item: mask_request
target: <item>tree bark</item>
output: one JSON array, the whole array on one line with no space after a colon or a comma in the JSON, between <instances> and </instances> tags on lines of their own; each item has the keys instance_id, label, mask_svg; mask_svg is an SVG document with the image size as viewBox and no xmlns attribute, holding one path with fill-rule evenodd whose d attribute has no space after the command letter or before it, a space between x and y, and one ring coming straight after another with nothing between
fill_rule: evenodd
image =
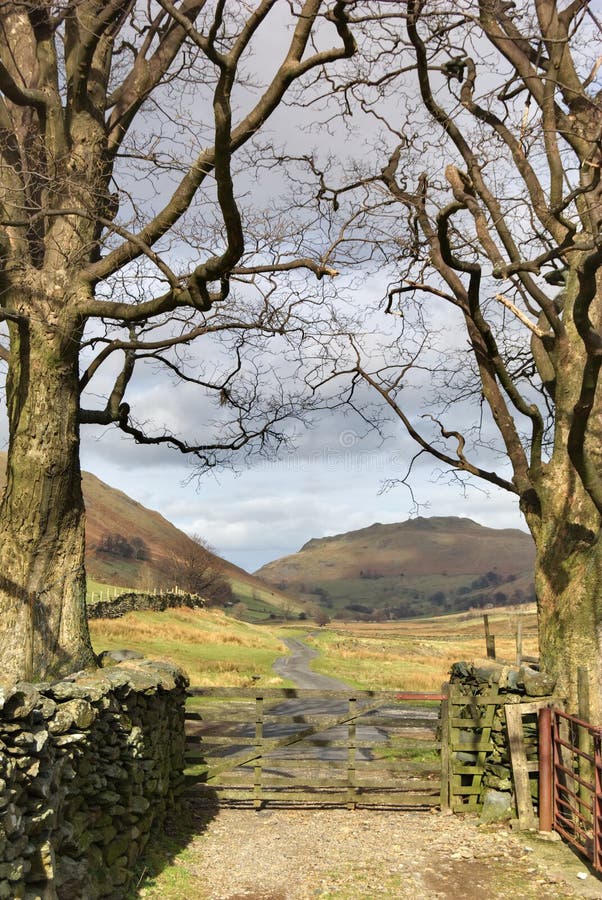
<instances>
[{"instance_id":1,"label":"tree bark","mask_svg":"<svg viewBox=\"0 0 602 900\"><path fill-rule=\"evenodd\" d=\"M602 413L602 390L597 378L595 353L591 355L577 326L584 301L584 279L579 280L579 271L583 271L583 258L573 254L573 271L567 269L566 286L561 295L565 338L557 343L554 444L551 456L535 480L541 512L537 520L527 515L536 546L535 588L538 601L540 647L542 668L557 678L558 693L567 699L569 711L576 714L579 708L577 692L579 667L589 671L590 722L602 725L602 548L599 504L600 452L600 424ZM592 301L587 312L595 327L599 329L602 292L602 277L591 280Z\"/></svg>"},{"instance_id":2,"label":"tree bark","mask_svg":"<svg viewBox=\"0 0 602 900\"><path fill-rule=\"evenodd\" d=\"M602 597L600 590L602 575L602 548L599 542L589 547L585 541L580 549L571 540L572 550L567 554L561 533L548 543L538 541L535 574L535 585L538 602L541 669L557 678L556 694L566 699L568 710L576 714L579 707L577 693L578 669L583 666L589 672L590 720L593 724L602 724Z\"/></svg>"},{"instance_id":3,"label":"tree bark","mask_svg":"<svg viewBox=\"0 0 602 900\"><path fill-rule=\"evenodd\" d=\"M77 359L82 325L72 322L65 325L52 310L52 305L40 300L35 314L11 322L11 359L7 384L7 400L10 428L6 488L0 507L0 679L5 681L46 679L95 664L89 637L85 611L84 508L79 460L79 396Z\"/></svg>"}]
</instances>

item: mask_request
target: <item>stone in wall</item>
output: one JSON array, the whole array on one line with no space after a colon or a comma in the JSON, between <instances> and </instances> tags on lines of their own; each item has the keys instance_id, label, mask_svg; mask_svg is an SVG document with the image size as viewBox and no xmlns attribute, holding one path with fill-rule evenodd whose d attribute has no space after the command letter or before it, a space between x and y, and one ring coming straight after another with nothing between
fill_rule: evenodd
<instances>
[{"instance_id":1,"label":"stone in wall","mask_svg":"<svg viewBox=\"0 0 602 900\"><path fill-rule=\"evenodd\" d=\"M182 671L170 663L147 660L133 660L96 672L82 672L58 682L37 684L19 683L0 692L0 899L83 900L126 897L134 866L154 829L159 828L180 794L183 783L184 751L184 707L188 680Z\"/></svg>"}]
</instances>

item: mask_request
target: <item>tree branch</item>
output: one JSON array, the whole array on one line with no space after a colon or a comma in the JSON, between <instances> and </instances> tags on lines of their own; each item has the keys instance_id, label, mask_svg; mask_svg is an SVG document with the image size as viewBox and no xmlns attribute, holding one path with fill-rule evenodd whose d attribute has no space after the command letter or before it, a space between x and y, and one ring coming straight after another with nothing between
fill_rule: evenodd
<instances>
[{"instance_id":1,"label":"tree branch","mask_svg":"<svg viewBox=\"0 0 602 900\"><path fill-rule=\"evenodd\" d=\"M0 90L10 101L16 105L25 107L30 106L42 112L46 109L47 99L42 91L27 88L17 84L4 64L0 60Z\"/></svg>"},{"instance_id":2,"label":"tree branch","mask_svg":"<svg viewBox=\"0 0 602 900\"><path fill-rule=\"evenodd\" d=\"M128 404L122 404L122 414L117 424L123 432L132 436L137 444L156 446L166 444L178 450L183 454L196 456L201 462L204 468L212 468L219 464L220 453L237 452L259 441L260 447L264 447L271 440L281 443L286 440L284 435L273 430L274 425L288 417L290 413L286 411L272 415L266 423L260 428L248 430L242 427L242 422L238 421L242 429L239 434L230 441L226 440L212 443L190 444L170 434L165 433L160 435L151 436L146 434L140 427L130 421Z\"/></svg>"},{"instance_id":3,"label":"tree branch","mask_svg":"<svg viewBox=\"0 0 602 900\"><path fill-rule=\"evenodd\" d=\"M108 105L113 107L107 126L107 150L111 158L115 156L137 113L144 102L162 81L181 48L187 36L186 30L176 23L162 35L157 49L149 60L145 59L145 54L158 34L164 12L157 16L147 32L145 41L135 59L133 68L127 76L123 79L119 88L109 100ZM179 12L180 17L192 23L205 5L206 0L183 0Z\"/></svg>"},{"instance_id":4,"label":"tree branch","mask_svg":"<svg viewBox=\"0 0 602 900\"><path fill-rule=\"evenodd\" d=\"M324 276L335 277L339 274L338 270L315 261L310 258L304 257L282 263L276 263L263 265L249 266L238 266L232 269L231 276L246 276L258 274L267 274L280 272L291 271L302 268L311 271L320 281Z\"/></svg>"},{"instance_id":5,"label":"tree branch","mask_svg":"<svg viewBox=\"0 0 602 900\"><path fill-rule=\"evenodd\" d=\"M136 356L132 349L126 348L123 368L116 378L113 388L109 396L104 410L87 410L80 407L79 414L79 421L83 424L93 424L106 425L126 419L129 412L129 405L122 402L128 384L134 371Z\"/></svg>"},{"instance_id":6,"label":"tree branch","mask_svg":"<svg viewBox=\"0 0 602 900\"><path fill-rule=\"evenodd\" d=\"M458 201L440 212L438 216L438 236L443 261L452 268L469 274L467 327L480 373L484 396L487 400L513 466L515 479L521 494L532 488L529 470L537 471L541 464L541 445L544 428L541 413L535 405L527 403L511 377L501 355L490 325L483 315L480 304L481 267L476 263L468 263L458 259L452 252L448 232L449 217L463 204ZM532 431L530 465L528 465L525 451L515 423L499 390L496 378L516 409L532 421Z\"/></svg>"},{"instance_id":7,"label":"tree branch","mask_svg":"<svg viewBox=\"0 0 602 900\"><path fill-rule=\"evenodd\" d=\"M67 84L68 88L67 106L77 113L86 107L92 63L97 46L104 35L113 25L117 26L132 5L132 0L111 0L107 3L102 0L85 0L76 4L71 15L66 18L65 36Z\"/></svg>"},{"instance_id":8,"label":"tree branch","mask_svg":"<svg viewBox=\"0 0 602 900\"><path fill-rule=\"evenodd\" d=\"M497 300L501 303L538 338L543 338L547 334L543 331L534 323L510 300L498 292L495 296Z\"/></svg>"},{"instance_id":9,"label":"tree branch","mask_svg":"<svg viewBox=\"0 0 602 900\"><path fill-rule=\"evenodd\" d=\"M229 155L249 141L276 109L292 83L309 70L352 55L356 48L348 28L344 2L336 2L333 14L335 25L343 41L343 47L322 51L302 61L314 23L320 9L320 0L305 0L288 50L274 77L255 106L231 132ZM216 148L214 146L201 152L184 177L161 212L141 231L138 237L142 244L151 246L171 228L187 210L194 195L205 179L214 170L216 163ZM137 246L128 242L88 268L90 280L97 281L107 277L137 257L140 252ZM216 93L218 114L223 105ZM201 266L196 277L205 278ZM223 82L218 91L223 94Z\"/></svg>"},{"instance_id":10,"label":"tree branch","mask_svg":"<svg viewBox=\"0 0 602 900\"><path fill-rule=\"evenodd\" d=\"M207 335L214 335L220 333L252 331L271 336L281 333L282 329L266 325L259 321L248 322L234 321L213 323L209 322L204 322L177 336L152 341L137 339L108 341L106 345L89 365L80 378L80 391L84 390L105 361L114 353L118 351L135 351L136 358L141 358L152 355L154 351L161 351L183 345L188 345L198 338Z\"/></svg>"},{"instance_id":11,"label":"tree branch","mask_svg":"<svg viewBox=\"0 0 602 900\"><path fill-rule=\"evenodd\" d=\"M358 363L354 369L383 399L403 424L411 438L427 453L454 469L458 469L474 475L515 494L519 492L513 483L501 478L497 473L486 470L469 462L463 454L464 441L461 437L458 443L459 452L457 458L452 457L436 448L414 428L410 420L391 394L386 388L375 379ZM458 440L459 436L458 432L441 432L446 437L455 436Z\"/></svg>"}]
</instances>

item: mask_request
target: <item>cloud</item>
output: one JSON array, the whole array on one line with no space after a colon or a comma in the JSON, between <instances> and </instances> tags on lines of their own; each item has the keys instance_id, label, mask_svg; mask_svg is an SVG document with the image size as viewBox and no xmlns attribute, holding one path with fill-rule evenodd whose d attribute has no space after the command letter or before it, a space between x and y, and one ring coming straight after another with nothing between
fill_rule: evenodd
<instances>
[{"instance_id":1,"label":"cloud","mask_svg":"<svg viewBox=\"0 0 602 900\"><path fill-rule=\"evenodd\" d=\"M275 462L255 457L239 474L216 469L197 480L193 460L166 446L153 447L139 446L113 429L86 429L82 441L83 465L150 508L157 509L186 533L199 533L229 559L252 571L270 560L297 551L307 540L368 526L374 522L401 522L416 511L415 498L426 515L462 515L494 527L522 527L515 497L490 486L465 488L448 483L449 477L435 460L424 454L414 464L412 481L414 496L402 484L382 493L383 483L403 478L417 449L398 420L390 415L383 421L384 437L350 409L342 407L313 414L312 427L296 426L296 450L282 453ZM174 386L170 381L160 380L151 367L144 367L131 392L138 418L168 423L181 435L198 437L215 410L195 386ZM419 418L431 398L429 373L417 371L416 385L403 391L405 407L419 427L439 433L433 422ZM474 402L470 399L445 412L444 421L447 428L467 429L475 420ZM493 469L499 462L494 453L486 448L479 449L478 462ZM484 415L482 437L489 437L490 422ZM442 443L453 454L457 442L449 440ZM366 409L367 396L362 396L362 409Z\"/></svg>"},{"instance_id":2,"label":"cloud","mask_svg":"<svg viewBox=\"0 0 602 900\"><path fill-rule=\"evenodd\" d=\"M383 477L388 474L387 457L367 454L344 461L333 459L329 464L317 458L292 459L250 469L238 478L229 473L201 481L197 492L190 485L171 490L171 498L161 506L164 513L187 533L200 533L227 558L251 570L271 560L298 550L307 540L365 527L376 522L404 521L412 513L413 501L406 489L401 486L386 493L379 493ZM519 527L520 520L514 499L497 489L486 494L470 490L464 498L457 487L421 479L416 495L426 506L423 514L465 516L495 527Z\"/></svg>"}]
</instances>

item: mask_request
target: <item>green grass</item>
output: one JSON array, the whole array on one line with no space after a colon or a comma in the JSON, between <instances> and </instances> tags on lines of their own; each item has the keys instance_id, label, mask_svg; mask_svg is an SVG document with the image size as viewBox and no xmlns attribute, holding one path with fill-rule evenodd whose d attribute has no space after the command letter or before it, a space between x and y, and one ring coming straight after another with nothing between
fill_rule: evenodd
<instances>
[{"instance_id":1,"label":"green grass","mask_svg":"<svg viewBox=\"0 0 602 900\"><path fill-rule=\"evenodd\" d=\"M90 625L95 650L131 648L146 655L171 658L187 671L194 685L244 687L256 685L279 687L291 686L271 671L275 659L288 653L282 639L289 637L303 638L320 652L311 665L315 671L341 680L358 689L437 691L447 679L451 664L459 660L479 658L485 655L482 614L445 616L428 620L416 619L387 623L339 623L321 629L311 623L278 623L258 625L234 618L214 609L174 609L161 612L135 612L115 620L91 620ZM490 627L496 636L496 647L500 658L512 659L515 653L514 636L518 616L523 620L525 654L537 656L536 620L535 610L489 610Z\"/></svg>"},{"instance_id":2,"label":"green grass","mask_svg":"<svg viewBox=\"0 0 602 900\"><path fill-rule=\"evenodd\" d=\"M419 742L403 737L390 736L388 743L383 747L374 748L373 753L375 758L394 761L409 761L415 764L411 769L413 774L422 769L426 772L430 772L435 768L440 767L440 753L438 749L433 747L431 740ZM421 766L416 764L424 764Z\"/></svg>"},{"instance_id":3,"label":"green grass","mask_svg":"<svg viewBox=\"0 0 602 900\"><path fill-rule=\"evenodd\" d=\"M117 619L89 621L95 651L126 648L136 650L148 656L172 659L188 673L192 684L206 686L249 686L255 684L266 686L285 686L285 682L273 673L272 666L275 659L287 653L286 648L277 635L268 629L227 617L221 610L170 609L163 612L148 611L131 613Z\"/></svg>"},{"instance_id":4,"label":"green grass","mask_svg":"<svg viewBox=\"0 0 602 900\"><path fill-rule=\"evenodd\" d=\"M439 574L404 576L397 575L385 576L373 579L363 578L341 578L333 580L307 578L304 597L315 605L320 599L312 592L316 589L324 591L327 596L324 608L331 616L356 618L359 613L346 609L351 605L361 605L374 610L405 605L408 609L407 615L435 616L456 610L463 610L478 604L475 600L484 593L494 594L498 590L509 595L518 587L528 592L532 579L531 573L513 582L485 589L471 589L470 584L480 573L474 573L467 575L443 575ZM433 602L430 598L441 591L446 597L445 601ZM465 594L451 594L461 588L469 589Z\"/></svg>"},{"instance_id":5,"label":"green grass","mask_svg":"<svg viewBox=\"0 0 602 900\"><path fill-rule=\"evenodd\" d=\"M232 577L230 581L232 588L235 602L243 603L247 608L247 612L244 617L245 621L258 622L268 622L273 618L281 619L285 617L297 618L299 613L303 610L303 605L287 598L275 589L268 586L256 586L244 581Z\"/></svg>"},{"instance_id":6,"label":"green grass","mask_svg":"<svg viewBox=\"0 0 602 900\"><path fill-rule=\"evenodd\" d=\"M194 872L186 868L187 864L194 864L195 856L194 850L178 849L176 842L163 837L159 844L150 848L144 855L145 865L139 873L133 890L129 893L128 900L139 897L152 898L159 900L187 900L192 897L200 898L198 879ZM170 845L173 845L173 858L166 857L169 852Z\"/></svg>"},{"instance_id":7,"label":"green grass","mask_svg":"<svg viewBox=\"0 0 602 900\"><path fill-rule=\"evenodd\" d=\"M195 870L198 861L199 849L193 842L212 817L212 813L194 816L188 806L178 809L177 822L171 816L166 825L167 833L156 834L145 850L142 858L136 866L132 886L125 900L148 898L152 900L203 900L208 896L208 890L203 890Z\"/></svg>"},{"instance_id":8,"label":"green grass","mask_svg":"<svg viewBox=\"0 0 602 900\"><path fill-rule=\"evenodd\" d=\"M428 619L413 619L387 623L334 623L327 627L313 630L307 640L320 652L310 665L314 671L342 680L359 689L426 691L439 691L442 683L448 680L451 664L460 660L485 657L485 645L482 613L465 613ZM498 658L512 660L515 655L515 635L517 619L521 617L524 629L523 652L531 656L538 656L535 608L489 610L490 625L495 637Z\"/></svg>"},{"instance_id":9,"label":"green grass","mask_svg":"<svg viewBox=\"0 0 602 900\"><path fill-rule=\"evenodd\" d=\"M123 587L96 581L88 577L87 580L87 589L86 598L88 602L101 599L105 600L123 593L129 592L135 589Z\"/></svg>"}]
</instances>

